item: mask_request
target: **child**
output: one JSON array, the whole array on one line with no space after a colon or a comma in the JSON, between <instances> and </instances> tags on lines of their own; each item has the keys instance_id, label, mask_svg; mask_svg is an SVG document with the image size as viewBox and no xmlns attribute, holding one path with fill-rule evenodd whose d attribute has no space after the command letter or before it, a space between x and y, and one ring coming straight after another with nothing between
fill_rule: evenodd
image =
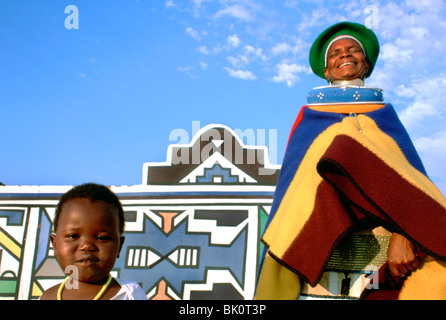
<instances>
[{"instance_id":1,"label":"child","mask_svg":"<svg viewBox=\"0 0 446 320\"><path fill-rule=\"evenodd\" d=\"M125 224L123 208L117 196L109 189L102 185L88 183L73 188L62 196L57 207L54 222L54 229L55 233L50 236L56 257L60 266L68 276L62 284L54 286L45 291L39 299L43 300L146 300L147 298L142 288L136 282L125 282L111 277L110 273L119 254L124 241L123 233Z\"/></svg>"}]
</instances>

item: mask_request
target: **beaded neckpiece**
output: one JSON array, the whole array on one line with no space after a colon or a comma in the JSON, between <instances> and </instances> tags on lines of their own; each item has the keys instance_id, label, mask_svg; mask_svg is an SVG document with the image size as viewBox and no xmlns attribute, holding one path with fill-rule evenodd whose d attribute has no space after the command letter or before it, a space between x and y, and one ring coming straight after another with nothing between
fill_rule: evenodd
<instances>
[{"instance_id":1,"label":"beaded neckpiece","mask_svg":"<svg viewBox=\"0 0 446 320\"><path fill-rule=\"evenodd\" d=\"M99 292L94 298L93 300L99 300L106 290L111 282L112 278L113 277L109 274L107 282L104 284ZM57 300L62 300L62 293L63 289L65 286L65 284L70 277L68 275L61 284L58 290L57 295Z\"/></svg>"},{"instance_id":2,"label":"beaded neckpiece","mask_svg":"<svg viewBox=\"0 0 446 320\"><path fill-rule=\"evenodd\" d=\"M383 94L381 89L358 86L346 85L340 84L342 85L333 85L313 88L308 94L307 99L308 105L337 104L354 103L354 104L377 103L383 103Z\"/></svg>"}]
</instances>

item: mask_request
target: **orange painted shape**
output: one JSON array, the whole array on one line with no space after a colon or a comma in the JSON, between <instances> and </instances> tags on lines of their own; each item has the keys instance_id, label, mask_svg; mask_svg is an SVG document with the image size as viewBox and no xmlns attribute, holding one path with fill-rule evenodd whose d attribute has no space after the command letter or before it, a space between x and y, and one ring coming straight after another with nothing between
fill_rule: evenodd
<instances>
[{"instance_id":1,"label":"orange painted shape","mask_svg":"<svg viewBox=\"0 0 446 320\"><path fill-rule=\"evenodd\" d=\"M150 300L172 300L172 298L168 296L167 291L167 285L165 281L164 280L160 280L160 281L158 284L158 289L156 295Z\"/></svg>"},{"instance_id":2,"label":"orange painted shape","mask_svg":"<svg viewBox=\"0 0 446 320\"><path fill-rule=\"evenodd\" d=\"M167 234L171 231L173 223L172 224L173 219L177 214L178 216L178 212L158 212L158 213L163 219L163 231Z\"/></svg>"}]
</instances>

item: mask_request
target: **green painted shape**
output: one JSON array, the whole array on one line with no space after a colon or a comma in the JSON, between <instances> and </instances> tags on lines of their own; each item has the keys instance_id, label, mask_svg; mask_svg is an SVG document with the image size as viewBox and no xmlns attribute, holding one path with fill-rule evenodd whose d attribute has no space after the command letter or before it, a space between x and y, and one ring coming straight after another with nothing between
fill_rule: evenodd
<instances>
[{"instance_id":1,"label":"green painted shape","mask_svg":"<svg viewBox=\"0 0 446 320\"><path fill-rule=\"evenodd\" d=\"M4 279L0 279L0 295L9 295L14 294L16 293L17 285L17 280L15 279L8 279L2 278Z\"/></svg>"}]
</instances>

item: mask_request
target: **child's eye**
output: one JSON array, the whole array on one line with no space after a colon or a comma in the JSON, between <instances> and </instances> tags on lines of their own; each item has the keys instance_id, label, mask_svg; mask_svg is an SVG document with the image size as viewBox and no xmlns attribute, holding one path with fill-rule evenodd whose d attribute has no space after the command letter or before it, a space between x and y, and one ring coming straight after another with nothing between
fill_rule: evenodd
<instances>
[{"instance_id":1,"label":"child's eye","mask_svg":"<svg viewBox=\"0 0 446 320\"><path fill-rule=\"evenodd\" d=\"M65 238L72 239L73 239L73 240L78 238L79 236L76 234L69 234L65 236L67 237Z\"/></svg>"},{"instance_id":2,"label":"child's eye","mask_svg":"<svg viewBox=\"0 0 446 320\"><path fill-rule=\"evenodd\" d=\"M98 235L97 238L99 241L105 241L109 240L109 237L104 235Z\"/></svg>"}]
</instances>

